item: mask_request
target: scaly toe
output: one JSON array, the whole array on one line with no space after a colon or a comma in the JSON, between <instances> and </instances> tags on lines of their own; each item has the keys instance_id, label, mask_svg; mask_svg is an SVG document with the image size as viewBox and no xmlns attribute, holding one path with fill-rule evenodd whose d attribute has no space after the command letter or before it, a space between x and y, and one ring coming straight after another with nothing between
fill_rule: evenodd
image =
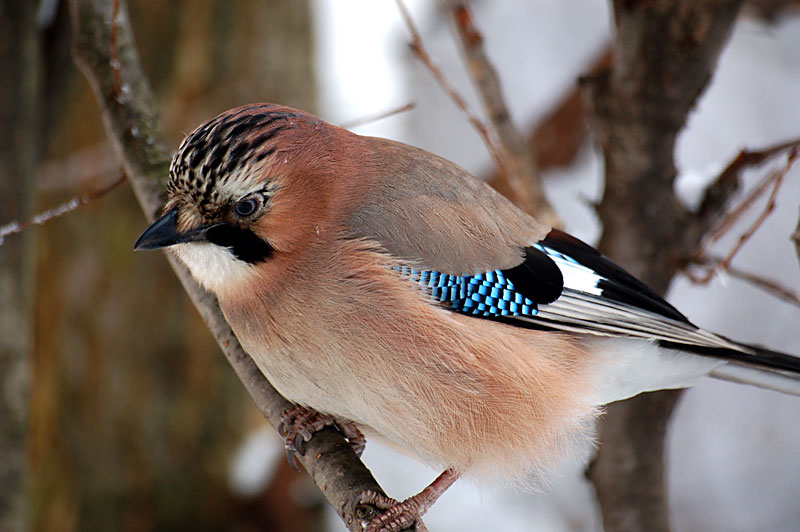
<instances>
[{"instance_id":1,"label":"scaly toe","mask_svg":"<svg viewBox=\"0 0 800 532\"><path fill-rule=\"evenodd\" d=\"M354 501L353 509L360 504L372 505L385 511L370 522L365 532L398 532L406 529L413 525L416 532L427 532L427 529L420 519L418 504L412 499L401 502L373 491L365 491Z\"/></svg>"},{"instance_id":2,"label":"scaly toe","mask_svg":"<svg viewBox=\"0 0 800 532\"><path fill-rule=\"evenodd\" d=\"M287 459L293 468L298 469L296 455L305 456L306 443L310 441L315 433L330 425L337 427L348 440L358 456L363 452L366 440L354 422L346 419L320 413L312 409L296 405L286 410L282 414L278 430L283 438L287 453Z\"/></svg>"}]
</instances>

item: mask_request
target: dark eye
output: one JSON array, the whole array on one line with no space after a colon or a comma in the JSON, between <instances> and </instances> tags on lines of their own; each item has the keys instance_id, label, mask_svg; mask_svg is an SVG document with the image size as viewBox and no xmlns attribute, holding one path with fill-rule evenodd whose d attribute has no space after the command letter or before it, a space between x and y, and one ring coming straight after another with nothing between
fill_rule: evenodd
<instances>
[{"instance_id":1,"label":"dark eye","mask_svg":"<svg viewBox=\"0 0 800 532\"><path fill-rule=\"evenodd\" d=\"M255 199L251 198L249 199L241 200L234 205L234 209L237 215L243 217L247 217L255 213L259 206L259 202Z\"/></svg>"}]
</instances>

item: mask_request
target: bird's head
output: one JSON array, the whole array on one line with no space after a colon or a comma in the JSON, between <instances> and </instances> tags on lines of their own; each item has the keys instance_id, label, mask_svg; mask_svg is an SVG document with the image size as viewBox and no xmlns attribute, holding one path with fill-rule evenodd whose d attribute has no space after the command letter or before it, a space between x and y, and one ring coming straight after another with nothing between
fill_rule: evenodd
<instances>
[{"instance_id":1,"label":"bird's head","mask_svg":"<svg viewBox=\"0 0 800 532\"><path fill-rule=\"evenodd\" d=\"M328 155L324 138L330 126L312 116L293 109L267 104L253 104L230 110L203 124L186 137L172 160L167 188L167 200L162 216L143 233L134 246L138 251L170 247L201 284L217 293L253 276L255 267L271 260L276 252L291 252L307 243L310 224L319 223L327 194L324 186L316 186Z\"/></svg>"}]
</instances>

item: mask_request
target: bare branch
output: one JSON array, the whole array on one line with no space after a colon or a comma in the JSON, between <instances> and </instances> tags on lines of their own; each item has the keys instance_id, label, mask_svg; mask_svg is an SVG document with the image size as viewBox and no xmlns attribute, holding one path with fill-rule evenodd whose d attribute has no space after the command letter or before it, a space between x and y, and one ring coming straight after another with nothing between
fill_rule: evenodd
<instances>
[{"instance_id":1,"label":"bare branch","mask_svg":"<svg viewBox=\"0 0 800 532\"><path fill-rule=\"evenodd\" d=\"M485 52L483 44L483 37L474 25L472 14L467 4L461 1L449 1L449 10L457 33L468 70L480 96L485 111L497 137L505 162L503 166L505 179L513 194L511 199L530 213L535 215L549 225L561 225L560 221L544 194L537 164L533 152L529 150L524 139L513 123L504 98L497 73Z\"/></svg>"},{"instance_id":2,"label":"bare branch","mask_svg":"<svg viewBox=\"0 0 800 532\"><path fill-rule=\"evenodd\" d=\"M800 294L792 289L777 282L737 268L729 264L723 264L724 258L713 256L706 256L699 259L695 264L709 267L717 276L721 270L730 276L747 282L763 290L773 296L786 302L794 305L800 307ZM689 270L683 271L691 281L698 284L705 283L705 277L697 277Z\"/></svg>"},{"instance_id":3,"label":"bare branch","mask_svg":"<svg viewBox=\"0 0 800 532\"><path fill-rule=\"evenodd\" d=\"M410 47L413 52L434 77L440 86L450 97L456 105L465 115L469 121L482 137L495 163L507 173L507 165L502 150L494 140L488 127L470 108L463 97L449 82L439 67L435 64L425 48L418 30L403 0L396 0L397 5L411 35Z\"/></svg>"},{"instance_id":4,"label":"bare branch","mask_svg":"<svg viewBox=\"0 0 800 532\"><path fill-rule=\"evenodd\" d=\"M527 137L527 149L532 152L541 172L554 168L565 167L571 164L590 135L586 106L582 99L577 83L548 113ZM607 46L587 70L593 75L606 70L611 66L611 48ZM505 195L511 194L504 175L497 168L486 182Z\"/></svg>"},{"instance_id":5,"label":"bare branch","mask_svg":"<svg viewBox=\"0 0 800 532\"><path fill-rule=\"evenodd\" d=\"M715 181L708 189L697 213L697 218L709 227L716 222L716 227L706 230L712 244L728 230L731 224L737 220L741 211L746 209L768 186L770 180L766 180L761 184L738 206L727 213L722 219L718 221L720 211L724 208L729 198L739 188L739 176L742 170L758 165L769 159L786 151L800 149L800 138L757 151L743 150L736 157L720 174ZM699 249L694 255L700 254Z\"/></svg>"},{"instance_id":6,"label":"bare branch","mask_svg":"<svg viewBox=\"0 0 800 532\"><path fill-rule=\"evenodd\" d=\"M154 111L155 106L149 86L142 72L134 44L124 3L119 3L118 14L114 16L116 8L104 0L70 0L70 7L73 20L75 60L88 78L95 92L109 136L148 220L153 220L161 206L160 194L163 189L169 163L168 151ZM339 432L330 428L317 433L308 444L305 456L299 458L322 492L352 531L362 530L362 522L375 516L380 512L375 508L351 504L365 490L382 490ZM244 351L222 315L215 298L196 283L185 268L168 255L172 267L246 389L269 422L276 428L282 411L290 405L265 379L253 361ZM111 41L112 19L116 25L116 63L112 62ZM120 74L119 92L115 91L115 70Z\"/></svg>"},{"instance_id":7,"label":"bare branch","mask_svg":"<svg viewBox=\"0 0 800 532\"><path fill-rule=\"evenodd\" d=\"M97 190L77 196L63 203L36 215L26 222L18 222L16 221L0 226L0 246L2 246L6 237L19 233L34 225L42 225L51 220L67 214L100 198L126 181L126 177L123 172L120 177L110 184Z\"/></svg>"},{"instance_id":8,"label":"bare branch","mask_svg":"<svg viewBox=\"0 0 800 532\"><path fill-rule=\"evenodd\" d=\"M399 107L352 120L339 125L346 129L350 129L369 123L377 121L412 110L416 104L412 102Z\"/></svg>"},{"instance_id":9,"label":"bare branch","mask_svg":"<svg viewBox=\"0 0 800 532\"><path fill-rule=\"evenodd\" d=\"M717 241L752 204L760 197L769 185L773 185L767 204L763 211L749 229L740 235L738 240L727 256L720 261L718 265L709 269L704 277L692 281L701 284L706 284L713 278L719 269L728 270L730 264L735 256L775 209L777 194L784 179L795 160L797 155L794 148L787 158L786 165L782 168L770 173L756 189L735 209L724 218L717 229L711 233L711 243ZM702 259L707 250L696 253L695 260Z\"/></svg>"}]
</instances>

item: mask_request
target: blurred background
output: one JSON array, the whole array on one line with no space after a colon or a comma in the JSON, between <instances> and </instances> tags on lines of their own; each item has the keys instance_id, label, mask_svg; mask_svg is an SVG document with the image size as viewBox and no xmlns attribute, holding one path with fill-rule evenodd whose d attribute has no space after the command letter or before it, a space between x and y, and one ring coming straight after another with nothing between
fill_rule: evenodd
<instances>
[{"instance_id":1,"label":"blurred background","mask_svg":"<svg viewBox=\"0 0 800 532\"><path fill-rule=\"evenodd\" d=\"M124 184L86 207L32 230L35 249L28 458L31 465L30 508L35 531L261 530L282 531L336 531L345 529L304 475L287 468L280 440L262 420L160 254L132 252L132 244L146 225L129 188ZM271 101L305 109L339 125L413 102L415 109L354 128L359 133L393 138L433 151L488 179L494 174L491 159L478 135L408 49L408 34L393 0L131 1L127 4L144 68L157 96L164 130L173 149L196 125L228 108L255 101ZM546 191L569 231L592 244L601 233L591 204L601 198L603 165L587 127L575 81L606 59L614 22L609 3L592 0L485 0L472 2L476 23L499 74L515 123L532 141L544 174ZM796 531L800 525L800 399L710 380L686 393L673 420L669 444L671 506L676 531ZM680 194L689 204L742 148L757 149L800 136L800 14L797 1L751 1L736 26L711 85L694 112L676 150ZM70 30L66 2L44 0L36 13L43 63L39 77L44 119L32 210L37 212L112 183L120 174L88 83L70 60ZM425 524L436 530L597 531L601 528L592 489L582 476L590 448L532 494L459 482L428 513ZM741 340L800 354L800 309L724 274L704 287L676 277L668 298L697 324ZM800 290L798 259L788 238L797 223L800 167L788 173L774 213L735 260L735 265ZM448 21L436 2L407 1L429 51L476 110L480 110ZM400 499L417 492L439 473L372 443L363 458L390 495ZM723 255L758 214L758 208L717 245ZM763 168L744 175L749 187L767 171ZM0 211L0 225L14 221Z\"/></svg>"}]
</instances>

